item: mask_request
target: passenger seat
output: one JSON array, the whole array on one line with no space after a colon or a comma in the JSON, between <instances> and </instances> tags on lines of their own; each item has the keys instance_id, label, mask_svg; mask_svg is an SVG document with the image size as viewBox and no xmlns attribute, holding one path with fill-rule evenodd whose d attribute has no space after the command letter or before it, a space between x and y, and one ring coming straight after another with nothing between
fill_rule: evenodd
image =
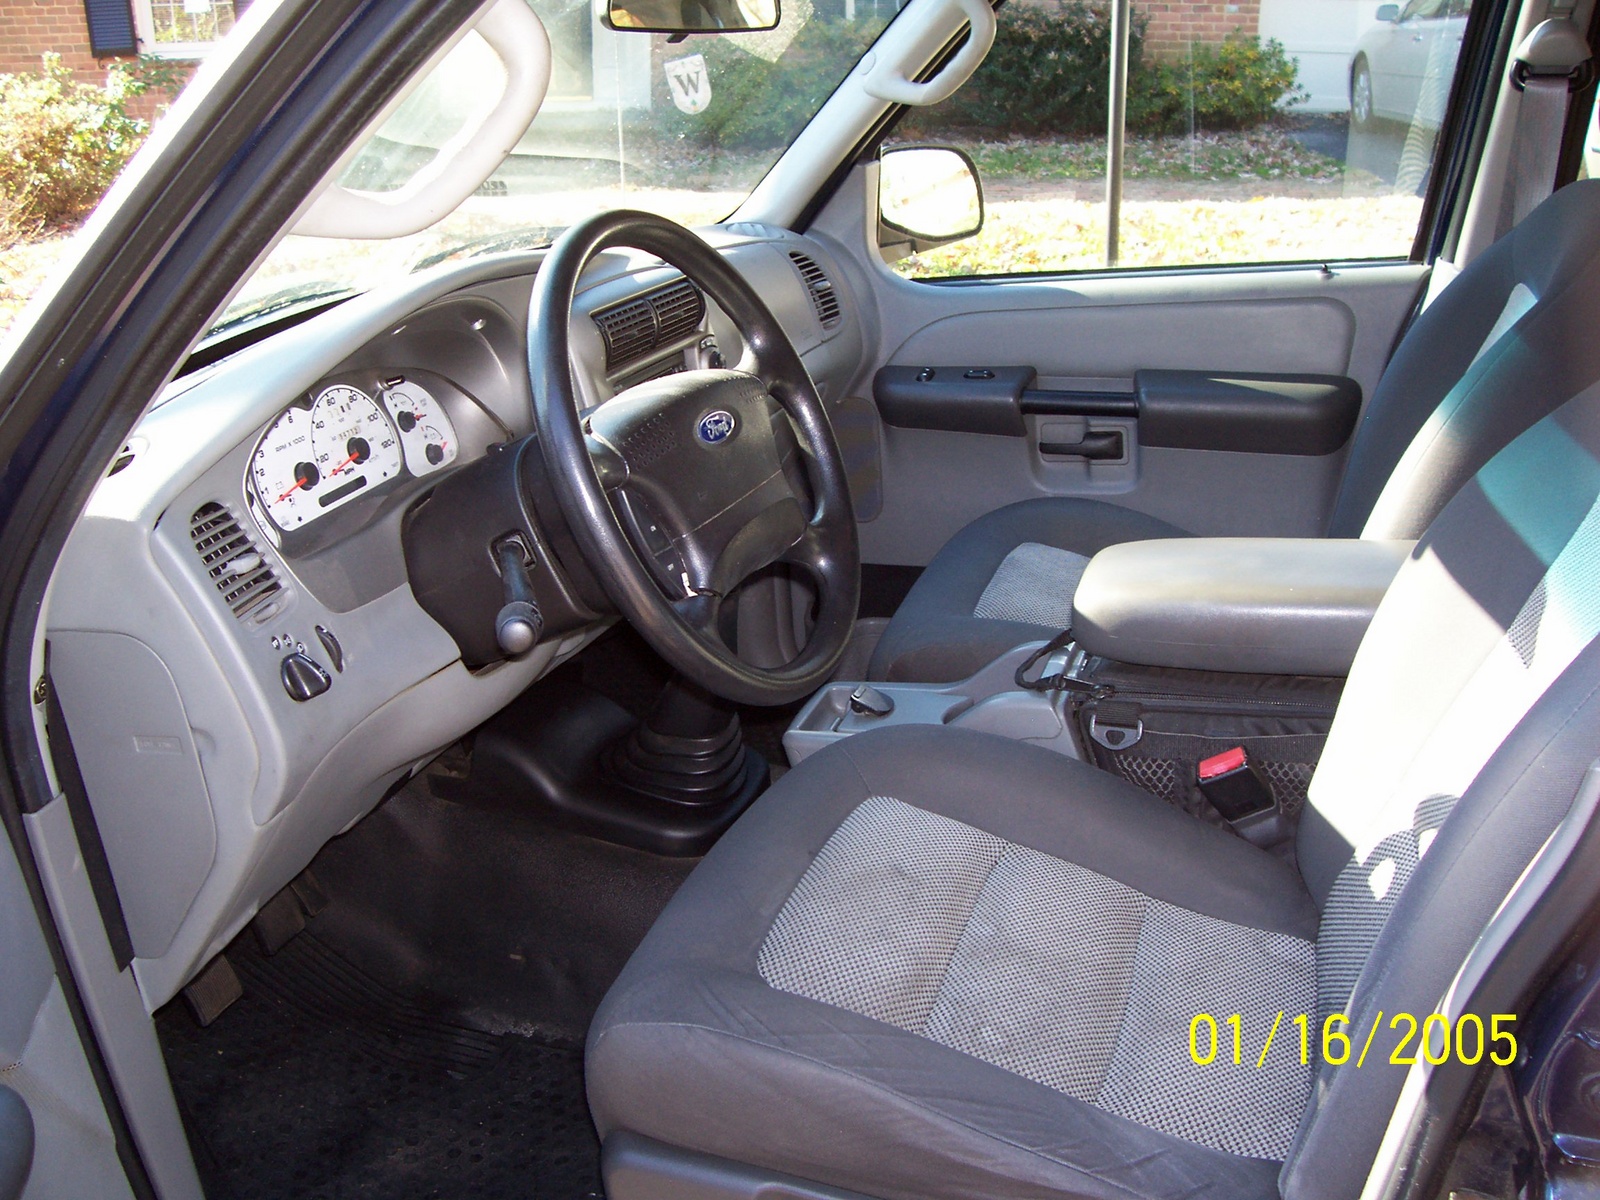
<instances>
[{"instance_id":1,"label":"passenger seat","mask_svg":"<svg viewBox=\"0 0 1600 1200\"><path fill-rule=\"evenodd\" d=\"M1478 469L1525 430L1600 377L1600 184L1599 180L1577 182L1557 192L1466 269L1415 322L1396 350L1356 429L1326 537L1416 538ZM1077 497L1045 497L1008 505L969 524L940 549L885 630L869 665L872 680L945 682L963 678L1018 644L1055 635L1070 624L1073 594L1089 557L1109 545L1128 541L1189 535L1187 531L1133 509Z\"/></svg>"}]
</instances>

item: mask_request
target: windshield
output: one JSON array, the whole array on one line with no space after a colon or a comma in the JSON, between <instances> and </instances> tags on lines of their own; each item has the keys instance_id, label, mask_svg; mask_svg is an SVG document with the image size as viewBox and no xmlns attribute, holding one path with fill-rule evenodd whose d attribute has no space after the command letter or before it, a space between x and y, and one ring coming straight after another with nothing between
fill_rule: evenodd
<instances>
[{"instance_id":1,"label":"windshield","mask_svg":"<svg viewBox=\"0 0 1600 1200\"><path fill-rule=\"evenodd\" d=\"M620 207L643 209L691 225L716 222L734 210L828 97L896 12L891 0L829 0L826 11L807 0L783 0L781 25L768 32L697 36L672 45L666 36L609 30L600 21L590 0L529 0L550 35L554 63L549 91L538 115L514 152L469 200L421 234L386 241L285 237L230 304L215 328L223 330L279 310L371 288L385 279L469 255L546 245L565 228L593 212ZM505 75L496 54L471 33L425 79L346 168L341 183L377 193L402 187L454 134L476 122L486 96L491 104Z\"/></svg>"}]
</instances>

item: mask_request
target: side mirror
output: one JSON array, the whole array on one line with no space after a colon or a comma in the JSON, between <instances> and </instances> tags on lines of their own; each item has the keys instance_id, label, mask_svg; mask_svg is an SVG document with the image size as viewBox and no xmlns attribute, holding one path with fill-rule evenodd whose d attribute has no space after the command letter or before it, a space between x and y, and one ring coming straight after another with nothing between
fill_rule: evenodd
<instances>
[{"instance_id":1,"label":"side mirror","mask_svg":"<svg viewBox=\"0 0 1600 1200\"><path fill-rule=\"evenodd\" d=\"M1379 6L1375 13L1375 20L1384 23L1397 23L1400 17L1400 6L1395 3L1386 3Z\"/></svg>"},{"instance_id":2,"label":"side mirror","mask_svg":"<svg viewBox=\"0 0 1600 1200\"><path fill-rule=\"evenodd\" d=\"M966 152L947 146L908 146L883 150L880 159L879 194L879 242L885 261L893 261L906 255L952 243L979 233L985 220L981 183L976 166Z\"/></svg>"},{"instance_id":3,"label":"side mirror","mask_svg":"<svg viewBox=\"0 0 1600 1200\"><path fill-rule=\"evenodd\" d=\"M670 34L754 32L772 30L779 24L779 0L609 0L602 21L611 30Z\"/></svg>"}]
</instances>

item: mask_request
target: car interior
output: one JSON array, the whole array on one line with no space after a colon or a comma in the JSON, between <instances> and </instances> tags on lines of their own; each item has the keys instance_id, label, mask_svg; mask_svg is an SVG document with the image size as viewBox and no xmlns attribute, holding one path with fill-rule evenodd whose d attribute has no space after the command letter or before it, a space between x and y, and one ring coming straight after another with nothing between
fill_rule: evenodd
<instances>
[{"instance_id":1,"label":"car interior","mask_svg":"<svg viewBox=\"0 0 1600 1200\"><path fill-rule=\"evenodd\" d=\"M136 310L88 303L114 272L89 251L0 373L24 397L52 312L99 331L73 387L104 386L104 414L16 459L63 490L19 549L7 637L9 856L0 855L0 1134L0 1197L605 1196L613 1200L1582 1196L1600 1180L1589 991L1600 720L1600 186L1578 174L1593 101L1592 3L1481 2L1464 16L1409 258L912 279L893 260L967 236L970 224L922 233L885 217L895 124L960 89L1008 16L977 0L910 0L723 221L596 206L543 244L495 246L228 332L204 333L273 246L422 229L484 191L547 94L552 52L536 4L395 5L366 15L420 40L367 74L338 67L356 43L301 25L308 3L252 9L238 50L206 71L89 233L90 245L195 272L123 359ZM204 166L199 135L270 80L269 53L314 53L318 65L361 93L298 91L320 139L298 175L266 158L283 194L231 238L186 226L159 246L116 223ZM404 188L360 191L349 168L402 98L474 26L504 63L501 100ZM635 3L606 15L619 40L701 19ZM1500 1013L1517 1021L1510 1058L1484 1051ZM939 160L985 209L972 161ZM780 24L778 8L730 4L758 31Z\"/></svg>"}]
</instances>

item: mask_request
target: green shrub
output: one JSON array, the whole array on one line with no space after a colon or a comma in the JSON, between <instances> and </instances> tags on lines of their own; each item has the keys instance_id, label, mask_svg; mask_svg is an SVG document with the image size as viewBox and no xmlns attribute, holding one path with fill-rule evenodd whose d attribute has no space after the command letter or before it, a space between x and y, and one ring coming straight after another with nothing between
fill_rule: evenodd
<instances>
[{"instance_id":1,"label":"green shrub","mask_svg":"<svg viewBox=\"0 0 1600 1200\"><path fill-rule=\"evenodd\" d=\"M685 148L731 151L771 149L788 145L840 81L844 73L881 28L882 22L863 20L853 23L815 17L802 26L783 58L775 64L740 47L740 37L697 38L691 48L668 46L657 52L663 59L696 52L704 55L711 78L712 98L704 112L688 116L675 108L659 65L653 73L652 114L656 135Z\"/></svg>"},{"instance_id":2,"label":"green shrub","mask_svg":"<svg viewBox=\"0 0 1600 1200\"><path fill-rule=\"evenodd\" d=\"M1007 5L1000 13L994 45L972 78L948 101L934 110L910 114L910 129L931 134L943 128L982 131L1004 136L1104 134L1107 124L1110 51L1110 12L1105 4L1049 0L1032 6ZM1135 12L1130 30L1130 70L1141 60L1145 18Z\"/></svg>"},{"instance_id":3,"label":"green shrub","mask_svg":"<svg viewBox=\"0 0 1600 1200\"><path fill-rule=\"evenodd\" d=\"M1148 132L1165 133L1187 131L1192 113L1194 127L1213 131L1249 128L1271 119L1280 108L1304 100L1306 93L1297 82L1297 66L1277 40L1235 37L1220 44L1195 46L1189 61L1144 63L1130 88L1128 128Z\"/></svg>"},{"instance_id":4,"label":"green shrub","mask_svg":"<svg viewBox=\"0 0 1600 1200\"><path fill-rule=\"evenodd\" d=\"M1104 135L1107 125L1110 46L1110 13L1101 0L1051 0L1026 7L1009 5L1001 11L994 47L973 77L954 97L936 109L910 113L902 131L913 136L959 131L990 137L1074 137ZM1217 45L1196 46L1190 59L1182 62L1146 61L1143 51L1146 19L1135 11L1130 31L1127 129L1140 134L1187 131L1191 114L1189 88L1193 84L1193 119L1196 127L1213 131L1251 127L1270 119L1282 103L1293 103L1306 95L1297 85L1297 68L1278 42L1236 37Z\"/></svg>"},{"instance_id":5,"label":"green shrub","mask_svg":"<svg viewBox=\"0 0 1600 1200\"><path fill-rule=\"evenodd\" d=\"M95 206L145 136L148 124L128 114L128 100L147 89L133 69L112 68L103 87L78 83L55 54L46 54L41 72L0 76L0 201L9 223L22 232L77 222Z\"/></svg>"}]
</instances>

